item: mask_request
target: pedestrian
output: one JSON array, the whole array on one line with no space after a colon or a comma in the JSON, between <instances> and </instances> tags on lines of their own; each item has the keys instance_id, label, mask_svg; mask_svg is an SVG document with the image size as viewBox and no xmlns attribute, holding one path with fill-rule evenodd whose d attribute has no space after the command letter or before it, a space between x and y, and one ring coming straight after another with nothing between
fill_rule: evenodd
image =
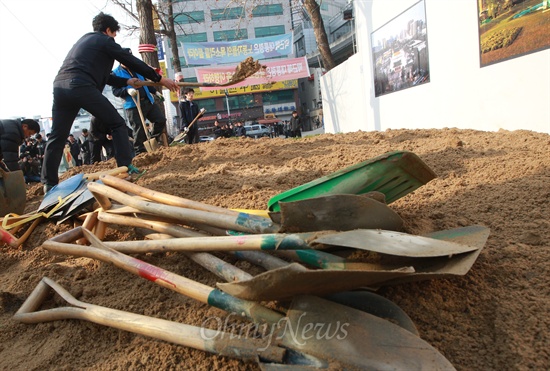
<instances>
[{"instance_id":1,"label":"pedestrian","mask_svg":"<svg viewBox=\"0 0 550 371\"><path fill-rule=\"evenodd\" d=\"M215 119L213 132L214 134L214 139L219 139L217 138L223 137L224 133L222 128L219 123L217 119L216 121Z\"/></svg>"},{"instance_id":2,"label":"pedestrian","mask_svg":"<svg viewBox=\"0 0 550 371\"><path fill-rule=\"evenodd\" d=\"M300 118L298 115L297 111L292 111L292 116L290 120L290 126L291 136L293 137L297 137L301 138L301 133L302 123Z\"/></svg>"},{"instance_id":3,"label":"pedestrian","mask_svg":"<svg viewBox=\"0 0 550 371\"><path fill-rule=\"evenodd\" d=\"M25 140L27 138L40 132L40 125L36 121L31 119L17 120L11 120L0 120L0 168L6 171L13 171L20 170L19 163L19 149Z\"/></svg>"},{"instance_id":4,"label":"pedestrian","mask_svg":"<svg viewBox=\"0 0 550 371\"><path fill-rule=\"evenodd\" d=\"M79 142L75 139L74 134L69 134L67 141L71 155L75 162L75 166L81 166L82 164L80 152L81 152L81 148Z\"/></svg>"},{"instance_id":5,"label":"pedestrian","mask_svg":"<svg viewBox=\"0 0 550 371\"><path fill-rule=\"evenodd\" d=\"M151 136L160 140L160 135L165 131L166 125L166 118L164 113L155 102L155 98L164 100L161 94L153 87L144 86L136 90L139 92L139 104L144 118L150 121L153 125ZM132 89L131 85L123 87L112 87L112 91L115 96L125 100L124 107L127 116L134 133L134 145L135 155L147 152L144 143L147 138L138 109L133 98L129 93L128 88ZM145 80L141 74L134 72L122 63L112 72L117 76L125 78L130 78L135 77L141 80ZM131 54L131 49L127 48L126 50Z\"/></svg>"},{"instance_id":6,"label":"pedestrian","mask_svg":"<svg viewBox=\"0 0 550 371\"><path fill-rule=\"evenodd\" d=\"M81 152L82 164L87 165L91 164L91 138L89 132L87 128L83 128L82 130L82 134L79 138L79 142L81 150Z\"/></svg>"},{"instance_id":7,"label":"pedestrian","mask_svg":"<svg viewBox=\"0 0 550 371\"><path fill-rule=\"evenodd\" d=\"M42 181L45 193L59 182L58 171L66 139L70 131L73 122L80 109L84 109L105 123L111 129L117 166L128 166L130 172L139 172L132 164L131 150L128 138L126 124L116 109L102 93L105 85L121 87L129 85L137 89L139 78L131 78L127 79L116 76L111 72L115 59L145 77L174 91L178 88L175 82L161 76L151 67L125 50L114 40L120 27L116 19L109 15L101 12L92 21L93 31L84 35L77 41L69 52L54 80L51 136L47 143L42 171Z\"/></svg>"},{"instance_id":8,"label":"pedestrian","mask_svg":"<svg viewBox=\"0 0 550 371\"><path fill-rule=\"evenodd\" d=\"M36 156L40 163L40 168L42 165L45 150L46 142L40 133L37 133L35 136L36 142L35 146L37 151L37 156Z\"/></svg>"},{"instance_id":9,"label":"pedestrian","mask_svg":"<svg viewBox=\"0 0 550 371\"><path fill-rule=\"evenodd\" d=\"M179 104L179 106L181 117L181 123L180 130L187 133L187 144L199 143L198 127L198 123L191 124L196 117L199 113L199 108L197 104L193 102L194 96L194 89L188 87L183 90L184 98Z\"/></svg>"},{"instance_id":10,"label":"pedestrian","mask_svg":"<svg viewBox=\"0 0 550 371\"><path fill-rule=\"evenodd\" d=\"M237 137L246 137L246 129L243 125L241 121L238 121L234 130L236 138Z\"/></svg>"}]
</instances>

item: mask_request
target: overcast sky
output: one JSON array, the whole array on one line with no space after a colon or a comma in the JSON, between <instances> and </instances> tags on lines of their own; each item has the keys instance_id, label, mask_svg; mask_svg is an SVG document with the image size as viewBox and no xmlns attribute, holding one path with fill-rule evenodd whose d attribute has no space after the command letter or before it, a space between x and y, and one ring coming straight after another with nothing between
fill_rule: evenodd
<instances>
[{"instance_id":1,"label":"overcast sky","mask_svg":"<svg viewBox=\"0 0 550 371\"><path fill-rule=\"evenodd\" d=\"M131 24L131 18L124 14L121 9L105 0L0 0L0 83L0 119L16 117L51 117L52 93L52 83L67 53L77 40L84 34L92 31L92 18L101 11L112 15L122 24ZM138 43L137 36L129 37L123 29L117 36L115 40L123 46L133 48L135 54Z\"/></svg>"}]
</instances>

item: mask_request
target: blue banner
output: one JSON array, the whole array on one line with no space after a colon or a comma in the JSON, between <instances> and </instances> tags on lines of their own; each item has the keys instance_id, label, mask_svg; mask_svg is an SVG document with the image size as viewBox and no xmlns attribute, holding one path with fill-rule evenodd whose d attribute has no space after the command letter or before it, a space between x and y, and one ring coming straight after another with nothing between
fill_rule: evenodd
<instances>
[{"instance_id":1,"label":"blue banner","mask_svg":"<svg viewBox=\"0 0 550 371\"><path fill-rule=\"evenodd\" d=\"M158 57L159 61L163 61L165 59L165 55L163 46L162 37L158 35L157 36L156 38L157 42L157 49Z\"/></svg>"},{"instance_id":2,"label":"blue banner","mask_svg":"<svg viewBox=\"0 0 550 371\"><path fill-rule=\"evenodd\" d=\"M234 63L238 63L248 57L252 57L256 60L266 59L284 56L292 54L293 50L292 34L279 35L253 39L240 40L231 42L211 42L189 43L182 43L181 45L184 51L184 57L188 65L204 65Z\"/></svg>"}]
</instances>

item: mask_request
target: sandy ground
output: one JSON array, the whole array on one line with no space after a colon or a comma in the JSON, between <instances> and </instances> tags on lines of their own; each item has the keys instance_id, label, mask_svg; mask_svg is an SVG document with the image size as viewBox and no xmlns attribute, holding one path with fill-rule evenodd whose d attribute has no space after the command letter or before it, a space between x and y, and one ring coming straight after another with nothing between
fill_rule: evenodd
<instances>
[{"instance_id":1,"label":"sandy ground","mask_svg":"<svg viewBox=\"0 0 550 371\"><path fill-rule=\"evenodd\" d=\"M549 370L550 287L549 283L550 239L550 137L546 134L524 131L485 132L470 130L445 129L441 130L393 130L332 135L326 134L299 139L223 139L191 146L164 148L157 153L140 155L134 162L148 172L136 182L148 188L227 208L265 209L270 198L289 189L335 171L393 150L413 151L439 176L421 188L390 205L403 219L407 233L417 234L470 225L482 225L491 229L487 244L470 272L464 277L426 281L381 288L378 293L398 304L414 320L422 338L437 349L459 370ZM40 246L44 241L72 228L74 223L43 222L20 249L0 247L0 370L84 369L105 370L142 369L147 370L208 369L215 370L258 369L257 365L211 354L80 320L64 320L30 325L16 323L12 317L43 276L53 279L81 301L117 309L199 326L210 316L224 316L221 311L182 296L106 263L50 253ZM211 286L220 280L179 253L139 254L140 259ZM142 239L131 227L108 228L106 240ZM36 210L42 199L39 184L28 188L27 212ZM87 173L115 167L113 161L70 171L66 176L82 171ZM247 263L235 262L238 266L256 275L262 270ZM59 298L50 305L62 305Z\"/></svg>"}]
</instances>

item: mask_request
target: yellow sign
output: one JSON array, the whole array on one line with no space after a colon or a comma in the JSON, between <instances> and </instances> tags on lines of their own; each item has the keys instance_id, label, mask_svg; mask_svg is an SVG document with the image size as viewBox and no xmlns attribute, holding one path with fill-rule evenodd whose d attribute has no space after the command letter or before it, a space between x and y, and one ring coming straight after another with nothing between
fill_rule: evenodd
<instances>
[{"instance_id":1,"label":"yellow sign","mask_svg":"<svg viewBox=\"0 0 550 371\"><path fill-rule=\"evenodd\" d=\"M284 81L271 83L272 84L262 84L238 87L234 88L228 87L227 90L230 96L272 91L279 90L298 89L298 79ZM214 90L206 91L202 91L198 89L195 89L194 99L198 100L199 99L214 98L221 97L225 96L225 88L222 88ZM177 101L177 95L176 97L174 101ZM171 97L172 100L172 94Z\"/></svg>"}]
</instances>

